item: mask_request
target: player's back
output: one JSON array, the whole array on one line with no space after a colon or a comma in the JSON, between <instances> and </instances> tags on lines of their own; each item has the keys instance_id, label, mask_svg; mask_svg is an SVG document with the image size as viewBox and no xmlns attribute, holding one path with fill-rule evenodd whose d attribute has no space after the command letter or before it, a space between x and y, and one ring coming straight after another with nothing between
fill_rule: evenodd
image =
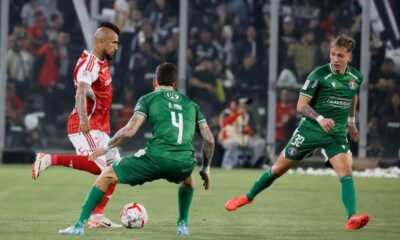
<instances>
[{"instance_id":1,"label":"player's back","mask_svg":"<svg viewBox=\"0 0 400 240\"><path fill-rule=\"evenodd\" d=\"M155 155L178 160L193 160L194 156L194 135L197 122L205 121L204 117L200 111L199 106L183 94L173 90L160 90L146 95L141 98L135 108L135 112L145 115L152 128L153 137L148 141L146 152L151 155Z\"/></svg>"}]
</instances>

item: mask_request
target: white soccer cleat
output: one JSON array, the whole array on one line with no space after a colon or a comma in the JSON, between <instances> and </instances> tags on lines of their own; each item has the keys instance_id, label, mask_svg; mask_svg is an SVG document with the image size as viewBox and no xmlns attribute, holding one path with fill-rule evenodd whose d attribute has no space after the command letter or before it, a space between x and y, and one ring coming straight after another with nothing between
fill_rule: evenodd
<instances>
[{"instance_id":1,"label":"white soccer cleat","mask_svg":"<svg viewBox=\"0 0 400 240\"><path fill-rule=\"evenodd\" d=\"M184 221L180 221L178 224L177 234L178 236L182 236L185 237L190 235L189 232L188 227L187 229L187 225Z\"/></svg>"},{"instance_id":2,"label":"white soccer cleat","mask_svg":"<svg viewBox=\"0 0 400 240\"><path fill-rule=\"evenodd\" d=\"M39 176L41 172L42 172L51 166L51 155L49 154L41 153L37 153L36 156L35 161L32 166L32 177L35 181Z\"/></svg>"},{"instance_id":3,"label":"white soccer cleat","mask_svg":"<svg viewBox=\"0 0 400 240\"><path fill-rule=\"evenodd\" d=\"M104 214L93 214L95 215L91 215L87 222L87 226L90 228L121 228L122 226L122 225L114 223L111 220L104 216Z\"/></svg>"},{"instance_id":4,"label":"white soccer cleat","mask_svg":"<svg viewBox=\"0 0 400 240\"><path fill-rule=\"evenodd\" d=\"M81 226L75 227L74 225L69 227L65 229L63 229L58 231L58 234L63 235L84 235L84 230L83 226L79 225Z\"/></svg>"}]
</instances>

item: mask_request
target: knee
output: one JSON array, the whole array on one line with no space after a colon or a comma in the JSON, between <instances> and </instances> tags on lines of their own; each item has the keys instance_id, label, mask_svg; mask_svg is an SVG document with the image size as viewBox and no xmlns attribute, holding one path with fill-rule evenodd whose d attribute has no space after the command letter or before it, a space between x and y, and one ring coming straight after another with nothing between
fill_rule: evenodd
<instances>
[{"instance_id":1,"label":"knee","mask_svg":"<svg viewBox=\"0 0 400 240\"><path fill-rule=\"evenodd\" d=\"M194 179L192 175L186 179L183 181L182 181L180 185L181 187L192 188L194 187Z\"/></svg>"},{"instance_id":2,"label":"knee","mask_svg":"<svg viewBox=\"0 0 400 240\"><path fill-rule=\"evenodd\" d=\"M271 172L274 176L279 177L283 175L286 171L278 166L275 166L275 165L271 167Z\"/></svg>"}]
</instances>

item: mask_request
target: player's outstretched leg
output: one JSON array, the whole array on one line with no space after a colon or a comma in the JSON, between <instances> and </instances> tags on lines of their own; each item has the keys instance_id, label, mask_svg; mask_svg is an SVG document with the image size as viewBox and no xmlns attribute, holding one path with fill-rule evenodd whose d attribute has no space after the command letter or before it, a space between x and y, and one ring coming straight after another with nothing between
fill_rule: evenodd
<instances>
[{"instance_id":1,"label":"player's outstretched leg","mask_svg":"<svg viewBox=\"0 0 400 240\"><path fill-rule=\"evenodd\" d=\"M346 223L345 228L346 226L346 230L354 230L359 229L367 225L370 220L370 216L367 214L362 214L358 216L356 215L352 215L348 220Z\"/></svg>"},{"instance_id":2,"label":"player's outstretched leg","mask_svg":"<svg viewBox=\"0 0 400 240\"><path fill-rule=\"evenodd\" d=\"M193 176L191 176L184 181L183 181L179 187L178 192L179 217L177 223L178 226L177 231L177 235L180 236L189 236L188 223L188 218L194 191L193 184L193 180L194 182Z\"/></svg>"},{"instance_id":3,"label":"player's outstretched leg","mask_svg":"<svg viewBox=\"0 0 400 240\"><path fill-rule=\"evenodd\" d=\"M32 177L35 181L39 176L41 172L42 172L51 166L51 157L49 154L41 153L37 153L36 156L35 160L32 166Z\"/></svg>"}]
</instances>

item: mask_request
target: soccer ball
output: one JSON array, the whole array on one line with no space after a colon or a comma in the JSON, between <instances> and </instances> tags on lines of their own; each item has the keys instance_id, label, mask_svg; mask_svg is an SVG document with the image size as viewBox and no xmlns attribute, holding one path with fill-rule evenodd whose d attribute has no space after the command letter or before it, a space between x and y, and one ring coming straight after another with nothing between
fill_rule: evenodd
<instances>
[{"instance_id":1,"label":"soccer ball","mask_svg":"<svg viewBox=\"0 0 400 240\"><path fill-rule=\"evenodd\" d=\"M121 211L120 215L120 219L123 226L127 228L138 229L143 228L143 227L146 223L148 218L146 210L141 204L135 202L131 202L133 203L126 204Z\"/></svg>"}]
</instances>

